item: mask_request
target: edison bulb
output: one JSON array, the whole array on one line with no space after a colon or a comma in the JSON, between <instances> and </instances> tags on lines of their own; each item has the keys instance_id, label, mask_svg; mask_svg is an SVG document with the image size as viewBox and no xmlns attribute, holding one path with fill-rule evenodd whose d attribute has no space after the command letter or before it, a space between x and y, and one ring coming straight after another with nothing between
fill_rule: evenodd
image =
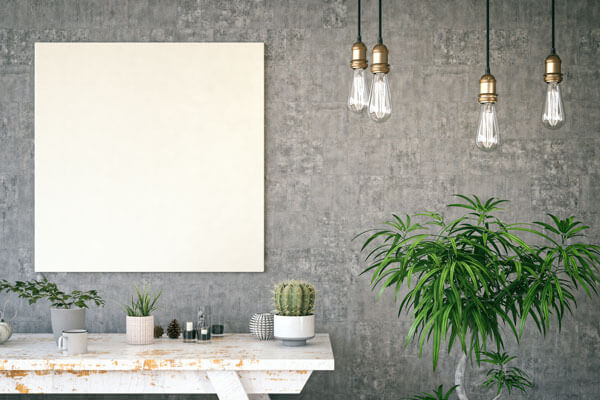
<instances>
[{"instance_id":1,"label":"edison bulb","mask_svg":"<svg viewBox=\"0 0 600 400\"><path fill-rule=\"evenodd\" d=\"M547 85L546 97L542 117L543 125L549 129L558 129L564 125L566 119L560 89L559 82L549 82Z\"/></svg>"},{"instance_id":2,"label":"edison bulb","mask_svg":"<svg viewBox=\"0 0 600 400\"><path fill-rule=\"evenodd\" d=\"M366 69L360 68L356 68L352 70L353 74L349 97L348 98L348 108L352 111L358 113L362 112L369 104L369 98L367 80L367 74Z\"/></svg>"},{"instance_id":3,"label":"edison bulb","mask_svg":"<svg viewBox=\"0 0 600 400\"><path fill-rule=\"evenodd\" d=\"M377 122L385 122L391 115L392 110L391 101L391 95L389 86L387 73L378 73L373 74L369 104L369 114L371 119Z\"/></svg>"},{"instance_id":4,"label":"edison bulb","mask_svg":"<svg viewBox=\"0 0 600 400\"><path fill-rule=\"evenodd\" d=\"M496 103L482 103L480 107L480 112L476 143L478 148L484 151L491 151L497 148L499 144L499 132L496 114Z\"/></svg>"}]
</instances>

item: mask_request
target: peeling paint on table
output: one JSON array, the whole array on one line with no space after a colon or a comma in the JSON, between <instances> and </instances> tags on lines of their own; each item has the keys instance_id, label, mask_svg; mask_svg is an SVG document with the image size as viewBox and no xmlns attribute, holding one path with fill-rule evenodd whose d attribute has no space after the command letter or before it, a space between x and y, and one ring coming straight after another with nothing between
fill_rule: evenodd
<instances>
[{"instance_id":1,"label":"peeling paint on table","mask_svg":"<svg viewBox=\"0 0 600 400\"><path fill-rule=\"evenodd\" d=\"M215 339L208 343L184 343L180 340L158 339L151 345L135 346L125 344L125 335L119 334L90 335L88 353L76 356L67 356L57 349L52 336L47 334L15 334L11 340L0 346L0 393L217 393L220 399L248 399L247 393L299 393L314 370L334 370L334 358L328 334L319 334L304 347L285 347L276 341L259 341L246 334L234 334Z\"/></svg>"}]
</instances>

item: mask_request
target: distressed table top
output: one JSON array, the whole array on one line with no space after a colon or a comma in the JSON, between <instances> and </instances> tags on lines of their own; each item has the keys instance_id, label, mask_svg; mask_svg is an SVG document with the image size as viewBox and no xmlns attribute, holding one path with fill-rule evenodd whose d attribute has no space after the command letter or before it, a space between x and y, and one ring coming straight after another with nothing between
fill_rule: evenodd
<instances>
[{"instance_id":1,"label":"distressed table top","mask_svg":"<svg viewBox=\"0 0 600 400\"><path fill-rule=\"evenodd\" d=\"M51 370L74 371L112 371L159 370L171 371L182 370L235 370L239 371L280 370L334 370L334 358L328 334L318 334L303 347L285 347L278 341L259 341L249 334L230 334L220 338L214 338L208 343L183 343L181 339L176 340L165 338L157 339L153 344L140 346L126 344L125 334L107 334L89 335L88 353L74 356L64 355L56 346L51 334L15 334L10 340L0 346L0 371L31 371Z\"/></svg>"}]
</instances>

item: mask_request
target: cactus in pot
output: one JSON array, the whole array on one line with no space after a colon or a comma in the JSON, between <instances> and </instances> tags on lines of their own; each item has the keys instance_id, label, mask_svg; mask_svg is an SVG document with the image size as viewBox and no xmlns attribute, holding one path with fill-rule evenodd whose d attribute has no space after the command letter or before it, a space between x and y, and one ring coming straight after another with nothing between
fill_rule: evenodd
<instances>
[{"instance_id":1,"label":"cactus in pot","mask_svg":"<svg viewBox=\"0 0 600 400\"><path fill-rule=\"evenodd\" d=\"M274 300L277 311L274 317L274 334L275 338L282 340L284 345L289 346L300 346L306 344L306 340L314 337L314 316L313 312L314 308L316 291L311 284L293 280L280 283L275 286L274 295Z\"/></svg>"},{"instance_id":2,"label":"cactus in pot","mask_svg":"<svg viewBox=\"0 0 600 400\"><path fill-rule=\"evenodd\" d=\"M287 316L305 316L312 315L314 306L315 296L315 289L311 284L297 281L287 281L276 285L274 293L275 306L276 306L278 315Z\"/></svg>"}]
</instances>

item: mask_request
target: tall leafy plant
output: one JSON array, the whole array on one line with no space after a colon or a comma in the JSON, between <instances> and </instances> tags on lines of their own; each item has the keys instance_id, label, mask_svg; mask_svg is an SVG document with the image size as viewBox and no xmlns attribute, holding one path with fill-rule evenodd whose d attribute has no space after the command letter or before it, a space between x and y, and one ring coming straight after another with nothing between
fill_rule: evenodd
<instances>
[{"instance_id":1,"label":"tall leafy plant","mask_svg":"<svg viewBox=\"0 0 600 400\"><path fill-rule=\"evenodd\" d=\"M576 305L574 292L582 287L589 296L598 291L600 247L579 241L587 227L573 217L562 219L548 213L550 222L517 223L509 224L493 215L505 201L491 198L483 202L476 196L456 195L461 201L449 205L450 208L466 210L463 216L447 221L437 212L427 212L401 217L394 215L392 220L385 223L385 227L364 232L357 236L366 238L361 251L367 252L366 259L369 264L362 274L370 273L372 287L379 287L379 294L392 289L399 304L398 315L406 311L413 321L406 336L406 346L413 339L417 341L420 357L425 343L432 343L433 368L436 368L442 343L446 344L448 352L458 343L463 355L457 367L457 393L460 399L467 399L462 382L467 355L480 363L482 354L490 346L498 353L504 348L503 327L508 327L518 342L521 337L527 320L533 320L538 330L544 334L549 330L552 315L558 320L559 329L566 311L571 312ZM524 232L534 234L542 244L529 244L517 235ZM401 289L405 284L409 291L401 296Z\"/></svg>"},{"instance_id":2,"label":"tall leafy plant","mask_svg":"<svg viewBox=\"0 0 600 400\"><path fill-rule=\"evenodd\" d=\"M92 302L97 306L103 306L105 302L98 294L96 290L82 291L76 290L69 293L63 291L59 289L56 283L51 282L43 275L42 279L27 281L16 281L12 283L4 279L0 280L0 293L4 291L16 293L21 298L27 299L30 305L41 299L47 299L51 303L52 307L62 309L70 309L74 307L84 308L88 308L88 303Z\"/></svg>"}]
</instances>

